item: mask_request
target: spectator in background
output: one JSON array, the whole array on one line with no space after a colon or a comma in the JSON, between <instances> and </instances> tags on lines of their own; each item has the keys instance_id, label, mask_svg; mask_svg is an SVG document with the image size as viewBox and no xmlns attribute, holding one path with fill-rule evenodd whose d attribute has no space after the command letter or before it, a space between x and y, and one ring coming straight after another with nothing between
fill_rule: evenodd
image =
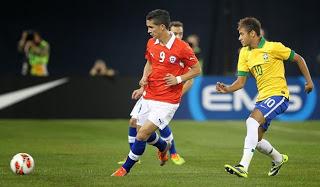
<instances>
[{"instance_id":1,"label":"spectator in background","mask_svg":"<svg viewBox=\"0 0 320 187\"><path fill-rule=\"evenodd\" d=\"M198 59L201 66L201 69L203 69L203 59L201 57L201 50L199 46L200 40L199 36L195 34L192 34L187 37L187 42L193 50L195 54Z\"/></svg>"},{"instance_id":2,"label":"spectator in background","mask_svg":"<svg viewBox=\"0 0 320 187\"><path fill-rule=\"evenodd\" d=\"M117 72L113 69L107 66L105 61L101 59L97 59L94 64L89 73L92 76L104 76L110 78L111 78L115 77L116 73Z\"/></svg>"},{"instance_id":3,"label":"spectator in background","mask_svg":"<svg viewBox=\"0 0 320 187\"><path fill-rule=\"evenodd\" d=\"M29 30L27 31L23 31L21 38L18 44L18 52L23 55L22 73L23 75L27 75L30 73L31 76L48 76L49 74L47 68L48 60L49 62L50 47L48 42L42 39L41 35L37 31Z\"/></svg>"}]
</instances>

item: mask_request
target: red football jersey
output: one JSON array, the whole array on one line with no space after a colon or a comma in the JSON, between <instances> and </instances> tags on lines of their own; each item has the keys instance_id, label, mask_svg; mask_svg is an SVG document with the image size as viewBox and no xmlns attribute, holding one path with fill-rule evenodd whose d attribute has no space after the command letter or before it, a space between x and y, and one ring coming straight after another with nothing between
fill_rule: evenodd
<instances>
[{"instance_id":1,"label":"red football jersey","mask_svg":"<svg viewBox=\"0 0 320 187\"><path fill-rule=\"evenodd\" d=\"M180 102L182 93L182 88L183 84L180 84L172 86L167 86L164 77L169 73L175 76L178 76L186 73L186 68L192 66L198 62L198 60L195 55L191 47L185 42L179 39L175 38L173 33L172 36L168 42L165 46L160 44L159 40L151 38L148 42L145 56L146 60L150 62L152 67L152 71L148 78L148 83L145 87L145 93L144 98L159 101L171 103L175 104Z\"/></svg>"}]
</instances>

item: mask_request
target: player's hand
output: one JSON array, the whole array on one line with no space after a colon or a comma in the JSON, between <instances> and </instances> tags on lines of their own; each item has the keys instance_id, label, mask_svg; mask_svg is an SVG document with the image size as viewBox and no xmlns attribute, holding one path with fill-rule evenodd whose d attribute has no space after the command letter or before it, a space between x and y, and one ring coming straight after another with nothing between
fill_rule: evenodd
<instances>
[{"instance_id":1,"label":"player's hand","mask_svg":"<svg viewBox=\"0 0 320 187\"><path fill-rule=\"evenodd\" d=\"M219 93L227 93L228 92L227 88L225 84L220 82L217 82L216 85L216 91Z\"/></svg>"},{"instance_id":2,"label":"player's hand","mask_svg":"<svg viewBox=\"0 0 320 187\"><path fill-rule=\"evenodd\" d=\"M136 99L138 99L142 96L144 89L142 86L140 89L137 89L133 91L132 95L132 99L138 100Z\"/></svg>"},{"instance_id":3,"label":"player's hand","mask_svg":"<svg viewBox=\"0 0 320 187\"><path fill-rule=\"evenodd\" d=\"M142 88L143 87L148 84L147 77L142 77L140 81L139 80L139 84Z\"/></svg>"},{"instance_id":4,"label":"player's hand","mask_svg":"<svg viewBox=\"0 0 320 187\"><path fill-rule=\"evenodd\" d=\"M314 86L312 82L307 83L309 82L307 82L305 85L305 91L307 94L311 92L312 91Z\"/></svg>"},{"instance_id":5,"label":"player's hand","mask_svg":"<svg viewBox=\"0 0 320 187\"><path fill-rule=\"evenodd\" d=\"M178 84L176 77L173 75L168 73L164 78L165 82L166 82L167 86L172 86Z\"/></svg>"}]
</instances>

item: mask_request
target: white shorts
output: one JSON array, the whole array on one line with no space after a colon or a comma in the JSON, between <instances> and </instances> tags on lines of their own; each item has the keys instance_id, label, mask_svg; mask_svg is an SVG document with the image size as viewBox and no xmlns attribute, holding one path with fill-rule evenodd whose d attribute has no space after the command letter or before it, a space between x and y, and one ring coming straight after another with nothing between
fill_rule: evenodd
<instances>
[{"instance_id":1,"label":"white shorts","mask_svg":"<svg viewBox=\"0 0 320 187\"><path fill-rule=\"evenodd\" d=\"M138 99L130 114L131 118L137 119L138 114L141 109L142 105L141 104L142 97L140 97L139 101Z\"/></svg>"},{"instance_id":2,"label":"white shorts","mask_svg":"<svg viewBox=\"0 0 320 187\"><path fill-rule=\"evenodd\" d=\"M159 129L163 130L169 123L170 122L179 106L179 104L174 104L163 102L151 100L147 100L141 97L137 102L132 111L130 115L134 118L137 119L137 125L142 126L146 122L144 121L148 120L155 124Z\"/></svg>"}]
</instances>

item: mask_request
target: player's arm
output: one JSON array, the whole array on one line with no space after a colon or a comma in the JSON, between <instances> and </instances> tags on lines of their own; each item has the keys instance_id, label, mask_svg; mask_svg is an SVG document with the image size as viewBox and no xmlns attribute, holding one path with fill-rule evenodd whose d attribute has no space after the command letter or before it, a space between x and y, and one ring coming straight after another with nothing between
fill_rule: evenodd
<instances>
[{"instance_id":1,"label":"player's arm","mask_svg":"<svg viewBox=\"0 0 320 187\"><path fill-rule=\"evenodd\" d=\"M232 84L228 86L221 82L217 82L216 87L217 92L220 93L227 93L234 92L244 87L245 84L247 79L247 76L238 76L238 77Z\"/></svg>"},{"instance_id":2,"label":"player's arm","mask_svg":"<svg viewBox=\"0 0 320 187\"><path fill-rule=\"evenodd\" d=\"M201 66L199 62L197 60L197 63L191 66L189 71L186 73L180 76L182 80L183 81L187 81L195 77L200 75L201 73Z\"/></svg>"},{"instance_id":3,"label":"player's arm","mask_svg":"<svg viewBox=\"0 0 320 187\"><path fill-rule=\"evenodd\" d=\"M313 83L312 79L310 74L306 63L303 57L302 58L299 54L295 53L293 60L294 61L298 64L298 66L306 81L305 88L305 92L307 93L311 92L314 86Z\"/></svg>"},{"instance_id":4,"label":"player's arm","mask_svg":"<svg viewBox=\"0 0 320 187\"><path fill-rule=\"evenodd\" d=\"M180 76L178 76L176 77L171 74L167 74L164 79L169 87L170 86L171 86L179 84L185 81L187 81L201 74L201 67L199 62L197 61L198 62L191 66L190 65L190 70L186 73Z\"/></svg>"},{"instance_id":5,"label":"player's arm","mask_svg":"<svg viewBox=\"0 0 320 187\"><path fill-rule=\"evenodd\" d=\"M150 74L152 70L152 67L150 62L148 61L147 61L144 68L143 75L140 81L139 80L139 85L142 87L148 84L147 79Z\"/></svg>"},{"instance_id":6,"label":"player's arm","mask_svg":"<svg viewBox=\"0 0 320 187\"><path fill-rule=\"evenodd\" d=\"M249 73L249 69L246 64L246 56L245 51L246 51L243 47L240 51L239 55L238 64L238 76L236 80L230 85L225 85L225 84L221 82L217 82L216 85L216 91L219 93L227 93L234 92L244 87L244 86L246 82L248 73Z\"/></svg>"},{"instance_id":7,"label":"player's arm","mask_svg":"<svg viewBox=\"0 0 320 187\"><path fill-rule=\"evenodd\" d=\"M182 91L182 95L184 95L191 87L193 83L193 79L189 79L191 80L187 80L183 85Z\"/></svg>"}]
</instances>

